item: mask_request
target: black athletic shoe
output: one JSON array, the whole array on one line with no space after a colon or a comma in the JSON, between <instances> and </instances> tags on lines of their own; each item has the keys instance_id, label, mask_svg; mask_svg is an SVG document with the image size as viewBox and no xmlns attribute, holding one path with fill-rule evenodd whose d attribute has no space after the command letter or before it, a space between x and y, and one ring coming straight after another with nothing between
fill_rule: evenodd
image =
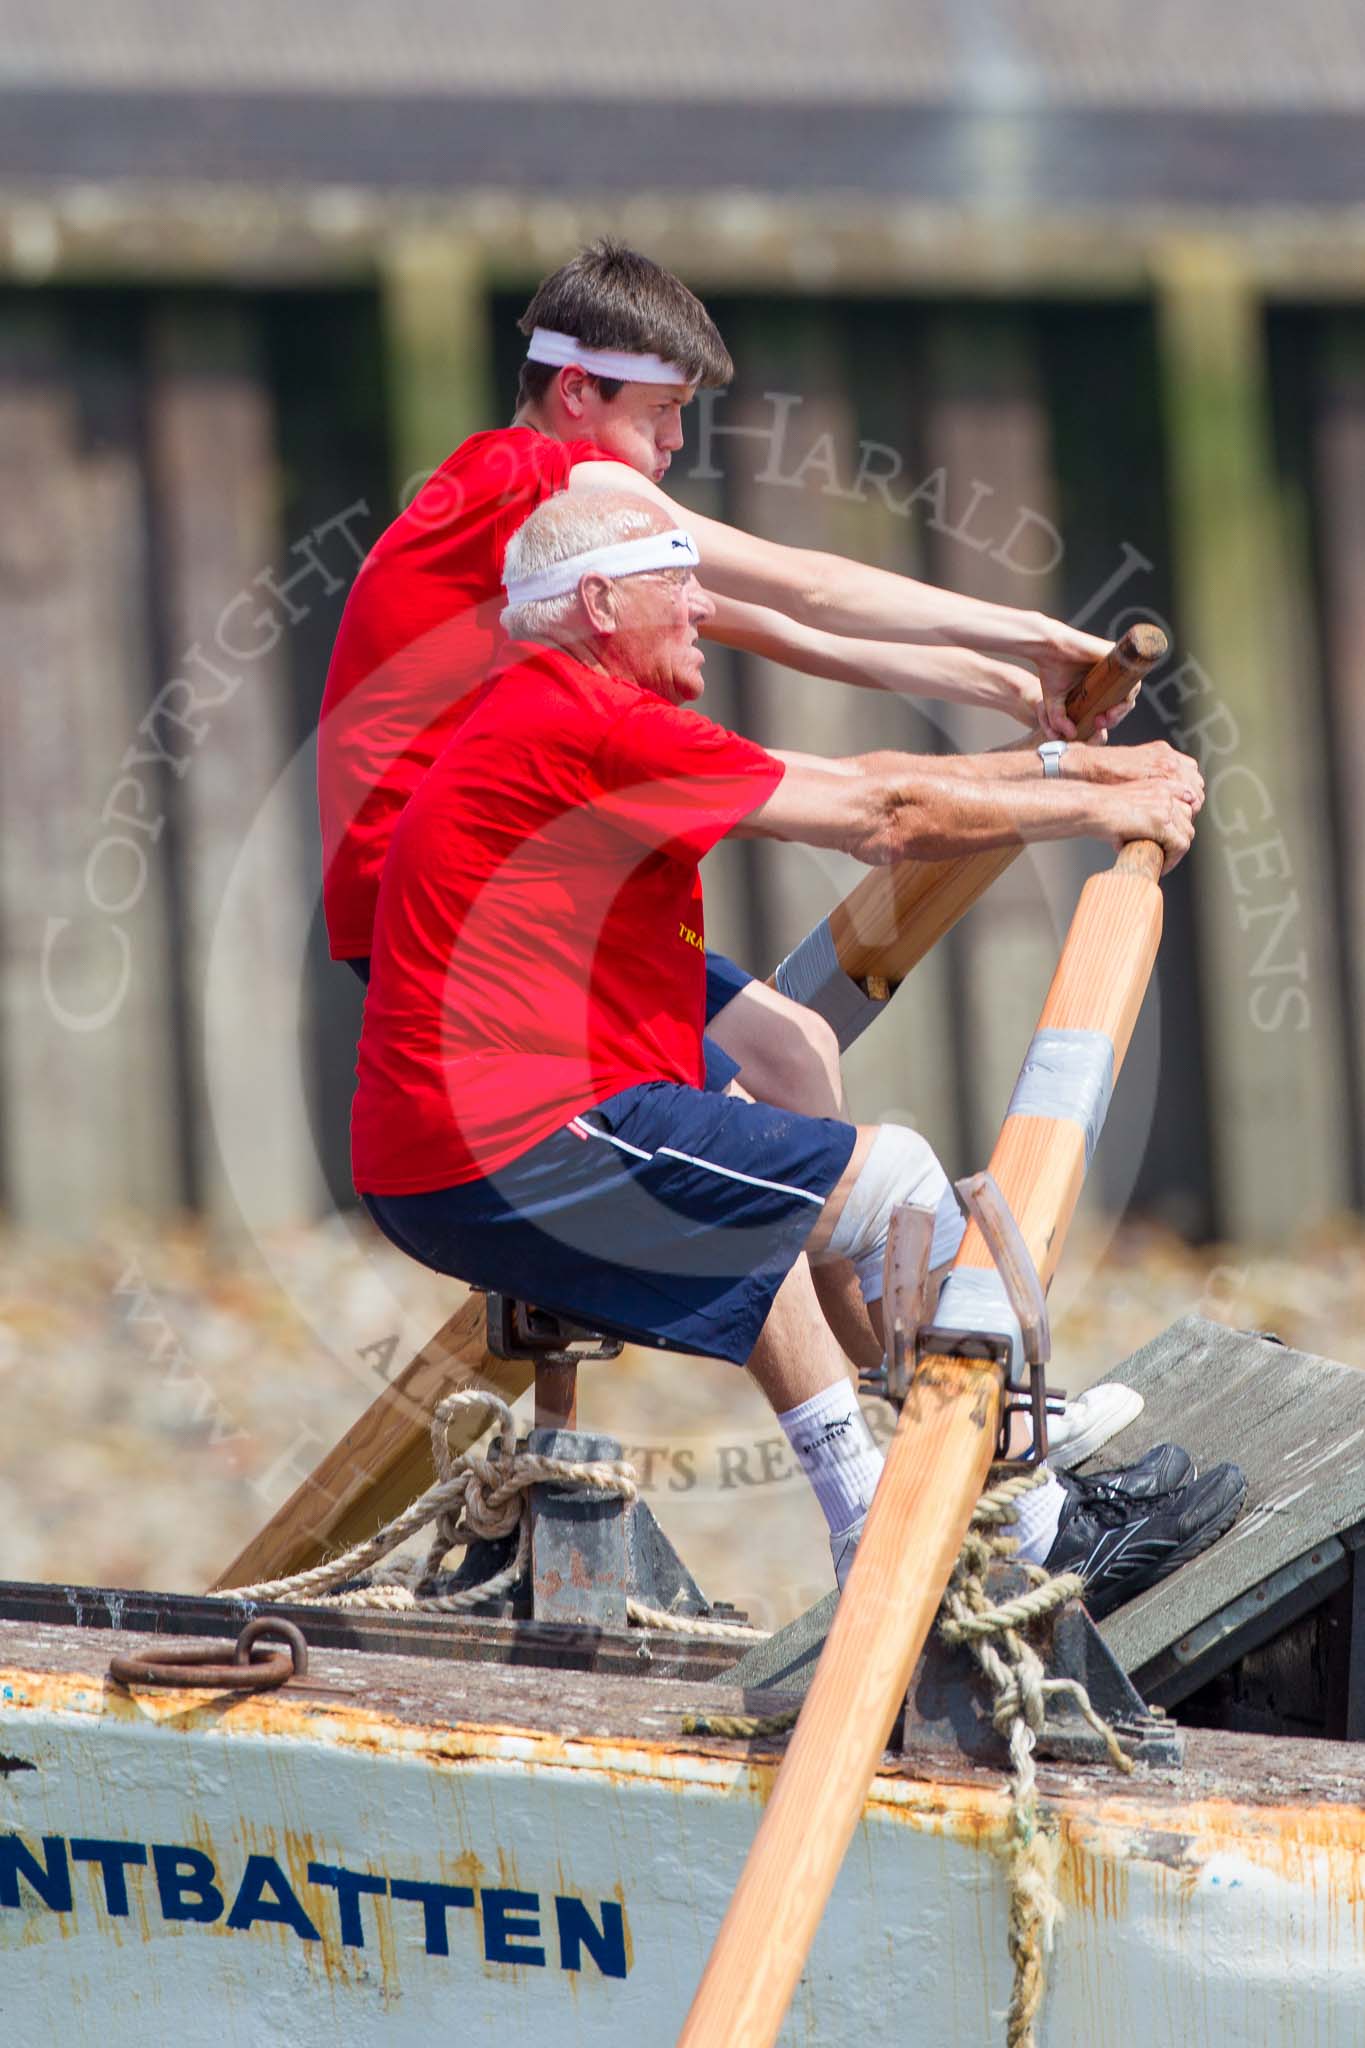
<instances>
[{"instance_id":1,"label":"black athletic shoe","mask_svg":"<svg viewBox=\"0 0 1365 2048\"><path fill-rule=\"evenodd\" d=\"M1226 1463L1170 1492L1137 1499L1112 1484L1113 1474L1099 1482L1058 1475L1069 1496L1045 1566L1051 1573L1077 1572L1087 1582L1083 1601L1094 1619L1101 1619L1207 1549L1235 1523L1247 1491L1246 1479L1238 1467Z\"/></svg>"},{"instance_id":2,"label":"black athletic shoe","mask_svg":"<svg viewBox=\"0 0 1365 2048\"><path fill-rule=\"evenodd\" d=\"M1187 1452L1175 1444L1162 1444L1155 1447L1130 1466L1086 1475L1061 1472L1056 1475L1065 1487L1079 1486L1088 1492L1109 1491L1123 1494L1130 1500L1150 1501L1188 1485L1197 1477L1197 1468Z\"/></svg>"}]
</instances>

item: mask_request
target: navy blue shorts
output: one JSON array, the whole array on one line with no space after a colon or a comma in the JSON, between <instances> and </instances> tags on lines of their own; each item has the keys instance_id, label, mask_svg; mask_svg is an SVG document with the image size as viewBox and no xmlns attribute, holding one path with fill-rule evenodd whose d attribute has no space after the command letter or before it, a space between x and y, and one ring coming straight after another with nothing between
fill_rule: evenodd
<instances>
[{"instance_id":1,"label":"navy blue shorts","mask_svg":"<svg viewBox=\"0 0 1365 2048\"><path fill-rule=\"evenodd\" d=\"M725 957L707 951L706 1018L707 1023L754 978ZM740 1072L740 1064L708 1036L704 1036L705 1086L709 1092L721 1093ZM356 956L344 962L367 987L370 979L370 960L368 956Z\"/></svg>"},{"instance_id":2,"label":"navy blue shorts","mask_svg":"<svg viewBox=\"0 0 1365 2048\"><path fill-rule=\"evenodd\" d=\"M659 1080L629 1088L581 1116L492 1176L445 1190L396 1196L362 1196L373 1219L398 1247L427 1266L487 1289L517 1296L635 1342L746 1362L777 1293L854 1149L855 1126Z\"/></svg>"},{"instance_id":3,"label":"navy blue shorts","mask_svg":"<svg viewBox=\"0 0 1365 2048\"><path fill-rule=\"evenodd\" d=\"M706 979L705 1018L707 1026L754 978L725 956L708 949L706 953ZM720 1092L740 1073L740 1064L708 1034L703 1041L707 1091Z\"/></svg>"},{"instance_id":4,"label":"navy blue shorts","mask_svg":"<svg viewBox=\"0 0 1365 2048\"><path fill-rule=\"evenodd\" d=\"M718 1013L730 1003L754 978L727 957L709 949L706 953L706 1021L709 1025Z\"/></svg>"}]
</instances>

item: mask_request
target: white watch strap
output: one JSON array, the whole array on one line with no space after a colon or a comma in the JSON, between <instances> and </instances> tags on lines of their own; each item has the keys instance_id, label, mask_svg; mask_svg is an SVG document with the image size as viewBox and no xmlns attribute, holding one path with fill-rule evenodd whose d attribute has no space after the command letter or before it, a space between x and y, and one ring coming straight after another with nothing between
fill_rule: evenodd
<instances>
[{"instance_id":1,"label":"white watch strap","mask_svg":"<svg viewBox=\"0 0 1365 2048\"><path fill-rule=\"evenodd\" d=\"M1045 778L1060 778L1062 771L1062 758L1067 749L1068 742L1062 740L1054 739L1039 743L1037 750L1043 764Z\"/></svg>"}]
</instances>

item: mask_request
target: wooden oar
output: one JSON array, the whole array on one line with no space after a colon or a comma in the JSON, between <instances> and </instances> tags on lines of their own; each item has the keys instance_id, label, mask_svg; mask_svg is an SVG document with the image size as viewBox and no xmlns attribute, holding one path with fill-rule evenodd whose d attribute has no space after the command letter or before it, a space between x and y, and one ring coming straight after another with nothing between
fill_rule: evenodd
<instances>
[{"instance_id":1,"label":"wooden oar","mask_svg":"<svg viewBox=\"0 0 1365 2048\"><path fill-rule=\"evenodd\" d=\"M438 1401L457 1388L476 1383L491 1388L511 1404L533 1383L534 1367L530 1362L499 1359L486 1349L485 1297L473 1294L374 1402L215 1581L209 1591L274 1579L313 1567L324 1558L366 1538L423 1492L434 1480L430 1440L431 1415ZM452 1422L449 1441L455 1451L467 1449L486 1421L473 1415L466 1424Z\"/></svg>"},{"instance_id":2,"label":"wooden oar","mask_svg":"<svg viewBox=\"0 0 1365 2048\"><path fill-rule=\"evenodd\" d=\"M992 1365L944 1355L925 1359L906 1400L850 1575L791 1744L679 2040L679 2048L768 2048L775 2041L992 1460L1001 1399L1000 1372ZM1162 918L1159 848L1146 842L1125 848L1112 869L1085 884L1038 1030L1105 1034L1113 1045L1114 1071L1121 1065L1155 958ZM1086 1169L1087 1129L1068 1115L1010 1114L991 1157L990 1170L1015 1215L1045 1286L1053 1274ZM985 1243L974 1223L968 1229L953 1270L990 1265ZM1086 1103L1092 1138L1097 1113L1093 1093Z\"/></svg>"},{"instance_id":3,"label":"wooden oar","mask_svg":"<svg viewBox=\"0 0 1365 2048\"><path fill-rule=\"evenodd\" d=\"M512 1402L532 1385L533 1368L526 1362L495 1359L484 1345L482 1300L477 1296L457 1313L378 1398L209 1589L280 1577L312 1567L322 1558L365 1538L430 1484L434 1476L429 1447L429 1414L443 1396L477 1377ZM871 873L830 916L847 974L899 978L1018 855L1015 848L958 861L911 864ZM1100 713L1120 702L1167 648L1159 628L1136 626L1090 671L1067 700L1068 711L1084 733Z\"/></svg>"},{"instance_id":4,"label":"wooden oar","mask_svg":"<svg viewBox=\"0 0 1365 2048\"><path fill-rule=\"evenodd\" d=\"M906 860L869 872L831 912L826 920L835 955L844 974L877 1000L883 1000L1023 851L1021 845L939 861ZM1167 638L1155 625L1141 624L1131 628L1070 692L1065 705L1082 738L1091 734L1099 714L1120 704L1167 652ZM848 1044L876 1014L865 1009L852 1016L841 1040ZM1019 751L1035 747L1037 739L1024 736L1004 750Z\"/></svg>"}]
</instances>

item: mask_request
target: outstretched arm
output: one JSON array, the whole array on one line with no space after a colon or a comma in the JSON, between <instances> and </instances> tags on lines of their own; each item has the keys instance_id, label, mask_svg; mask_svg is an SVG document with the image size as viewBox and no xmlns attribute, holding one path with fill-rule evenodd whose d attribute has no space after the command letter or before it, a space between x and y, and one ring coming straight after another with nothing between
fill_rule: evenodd
<instances>
[{"instance_id":1,"label":"outstretched arm","mask_svg":"<svg viewBox=\"0 0 1365 2048\"><path fill-rule=\"evenodd\" d=\"M1029 728L1039 728L1043 690L1037 676L1014 664L967 648L855 638L809 626L773 609L722 596L713 598L716 614L701 627L703 638L769 659L789 668L826 679L910 697L953 702L1001 711Z\"/></svg>"},{"instance_id":2,"label":"outstretched arm","mask_svg":"<svg viewBox=\"0 0 1365 2048\"><path fill-rule=\"evenodd\" d=\"M1099 748L1090 744L1070 744L1062 757L1058 780L1082 782L1101 788L1156 782L1163 783L1182 796L1195 812L1202 808L1205 791L1204 779L1195 759L1160 740L1140 745ZM1045 777L1036 750L1011 746L981 754L934 755L927 760L933 772L951 779L977 783L1024 782L1036 784ZM852 757L851 764L864 774L895 773L908 757L894 751Z\"/></svg>"},{"instance_id":3,"label":"outstretched arm","mask_svg":"<svg viewBox=\"0 0 1365 2048\"><path fill-rule=\"evenodd\" d=\"M1031 662L1037 667L1042 688L1042 722L1047 731L1068 739L1075 735L1062 703L1068 691L1108 649L1108 643L1039 613L992 604L829 553L788 547L683 509L650 480L620 462L596 461L576 464L570 476L571 490L625 490L649 498L694 535L702 557L701 580L712 594L774 610L805 626L848 638L970 649L978 654Z\"/></svg>"},{"instance_id":4,"label":"outstretched arm","mask_svg":"<svg viewBox=\"0 0 1365 2048\"><path fill-rule=\"evenodd\" d=\"M889 751L829 759L774 747L766 750L787 767L818 770L827 775L896 779L906 773L981 786L1015 783L1037 784L1046 779L1036 750L1008 747L981 754L911 755ZM1072 745L1062 757L1060 780L1085 783L1097 788L1161 783L1182 798L1197 815L1205 796L1204 780L1196 760L1161 741L1141 745L1100 749L1089 745Z\"/></svg>"},{"instance_id":5,"label":"outstretched arm","mask_svg":"<svg viewBox=\"0 0 1365 2048\"><path fill-rule=\"evenodd\" d=\"M1198 798L1166 778L1154 776L1120 783L1009 778L979 779L939 773L936 758L886 755L879 768L850 775L844 763L810 764L803 757L789 757L782 783L735 830L741 836L759 836L842 850L872 865L886 865L907 857L939 861L1006 846L1077 837L1094 837L1119 845L1131 839L1155 839L1163 848L1167 871L1177 863L1192 842Z\"/></svg>"}]
</instances>

